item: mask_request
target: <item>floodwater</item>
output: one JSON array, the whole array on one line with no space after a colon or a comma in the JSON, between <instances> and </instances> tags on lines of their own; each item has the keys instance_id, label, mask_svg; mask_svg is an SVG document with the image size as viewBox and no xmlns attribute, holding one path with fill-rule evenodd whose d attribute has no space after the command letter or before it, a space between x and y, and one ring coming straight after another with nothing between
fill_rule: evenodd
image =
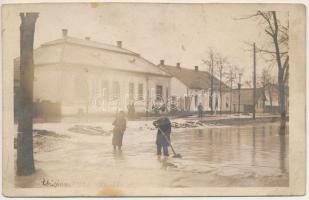
<instances>
[{"instance_id":1,"label":"floodwater","mask_svg":"<svg viewBox=\"0 0 309 200\"><path fill-rule=\"evenodd\" d=\"M73 124L36 124L34 128L39 129L52 130L60 136L50 136L34 137L35 147L35 162L37 173L29 178L20 177L16 178L16 186L21 187L104 187L108 186L115 187L169 187L173 188L194 187L284 187L289 185L288 147L289 141L288 131L283 135L279 133L279 123L270 123L242 126L207 126L200 129L173 129L172 138L172 143L177 153L181 154L183 158L173 158L171 150L169 159L157 158L155 144L156 130L145 129L144 125L138 126L132 122L128 122L128 128L124 136L122 151L114 151L111 144L112 134L96 135L74 133L67 131ZM102 124L95 124L95 126L105 126Z\"/></svg>"}]
</instances>

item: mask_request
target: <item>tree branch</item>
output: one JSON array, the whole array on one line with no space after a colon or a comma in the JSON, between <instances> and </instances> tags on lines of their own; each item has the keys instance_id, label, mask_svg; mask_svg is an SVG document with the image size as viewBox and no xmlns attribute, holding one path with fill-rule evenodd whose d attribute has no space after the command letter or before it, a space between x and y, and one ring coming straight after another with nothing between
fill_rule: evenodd
<instances>
[{"instance_id":1,"label":"tree branch","mask_svg":"<svg viewBox=\"0 0 309 200\"><path fill-rule=\"evenodd\" d=\"M265 28L265 32L272 37L273 37L275 36L271 33L266 29Z\"/></svg>"},{"instance_id":2,"label":"tree branch","mask_svg":"<svg viewBox=\"0 0 309 200\"><path fill-rule=\"evenodd\" d=\"M276 52L262 49L257 48L255 49L259 52L272 54L276 54ZM288 53L289 52L280 52L280 54L284 55Z\"/></svg>"},{"instance_id":3,"label":"tree branch","mask_svg":"<svg viewBox=\"0 0 309 200\"><path fill-rule=\"evenodd\" d=\"M266 16L266 14L260 11L258 11L258 14L264 18L269 25L269 27L271 30L272 34L276 34L275 33L274 31L271 23L269 17Z\"/></svg>"},{"instance_id":4,"label":"tree branch","mask_svg":"<svg viewBox=\"0 0 309 200\"><path fill-rule=\"evenodd\" d=\"M232 19L234 20L242 20L249 19L260 15L258 14L252 14L254 15L250 15L245 17L235 18Z\"/></svg>"}]
</instances>

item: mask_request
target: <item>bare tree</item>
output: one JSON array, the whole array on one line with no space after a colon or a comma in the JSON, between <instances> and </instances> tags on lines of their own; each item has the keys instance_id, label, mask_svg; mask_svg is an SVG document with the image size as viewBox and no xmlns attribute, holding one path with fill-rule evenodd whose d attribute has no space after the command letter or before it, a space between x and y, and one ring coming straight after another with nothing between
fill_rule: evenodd
<instances>
[{"instance_id":1,"label":"bare tree","mask_svg":"<svg viewBox=\"0 0 309 200\"><path fill-rule=\"evenodd\" d=\"M213 113L213 101L214 85L214 69L216 62L217 58L216 58L214 50L210 48L208 54L208 59L203 61L209 68L208 73L209 71L210 88L210 97L209 102L211 110L211 113Z\"/></svg>"},{"instance_id":2,"label":"bare tree","mask_svg":"<svg viewBox=\"0 0 309 200\"><path fill-rule=\"evenodd\" d=\"M232 106L233 92L233 88L234 82L235 84L237 80L238 68L237 66L229 65L228 68L229 68L228 72L224 74L225 76L224 75L226 82L226 83L230 85L230 113L232 113Z\"/></svg>"},{"instance_id":3,"label":"bare tree","mask_svg":"<svg viewBox=\"0 0 309 200\"><path fill-rule=\"evenodd\" d=\"M262 74L260 78L260 80L263 90L266 94L267 91L268 95L270 104L270 112L273 112L273 93L275 89L274 86L274 76L273 78L269 70L270 69L263 69ZM264 109L265 107L265 101L264 103Z\"/></svg>"},{"instance_id":4,"label":"bare tree","mask_svg":"<svg viewBox=\"0 0 309 200\"><path fill-rule=\"evenodd\" d=\"M35 171L33 155L33 121L32 123L33 115L33 79L34 75L33 58L33 45L35 26L36 21L38 17L38 13L20 13L21 20L20 31L20 79L21 95L21 106L23 109L20 114L20 117L18 121L17 151L17 175L31 175Z\"/></svg>"},{"instance_id":5,"label":"bare tree","mask_svg":"<svg viewBox=\"0 0 309 200\"><path fill-rule=\"evenodd\" d=\"M266 54L272 58L269 59L275 61L278 71L278 75L277 80L278 84L279 96L280 109L281 123L280 128L285 130L286 122L286 83L288 78L289 62L288 47L289 33L288 35L289 25L287 21L284 26L277 17L277 11L268 11L264 12L259 10L257 13L251 16L242 19L254 18L255 17L259 19L261 23L264 27L265 34L269 36L271 42L267 46L272 49L262 48L258 48L257 51L261 53Z\"/></svg>"},{"instance_id":6,"label":"bare tree","mask_svg":"<svg viewBox=\"0 0 309 200\"><path fill-rule=\"evenodd\" d=\"M219 55L218 56L218 65L217 69L219 74L219 88L220 104L220 115L222 111L222 80L225 70L225 68L228 63L227 64L227 60L226 58Z\"/></svg>"}]
</instances>

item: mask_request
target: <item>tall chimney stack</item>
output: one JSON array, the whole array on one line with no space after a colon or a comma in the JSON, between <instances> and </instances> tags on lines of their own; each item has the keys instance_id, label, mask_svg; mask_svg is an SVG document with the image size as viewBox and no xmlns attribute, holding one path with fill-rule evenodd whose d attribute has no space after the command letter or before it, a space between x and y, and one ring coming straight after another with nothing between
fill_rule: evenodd
<instances>
[{"instance_id":1,"label":"tall chimney stack","mask_svg":"<svg viewBox=\"0 0 309 200\"><path fill-rule=\"evenodd\" d=\"M117 47L122 48L122 41L117 41Z\"/></svg>"},{"instance_id":2,"label":"tall chimney stack","mask_svg":"<svg viewBox=\"0 0 309 200\"><path fill-rule=\"evenodd\" d=\"M67 37L68 33L68 30L66 29L62 29L62 34L63 38Z\"/></svg>"},{"instance_id":3,"label":"tall chimney stack","mask_svg":"<svg viewBox=\"0 0 309 200\"><path fill-rule=\"evenodd\" d=\"M164 65L164 60L162 60L164 59L160 60L160 65Z\"/></svg>"},{"instance_id":4,"label":"tall chimney stack","mask_svg":"<svg viewBox=\"0 0 309 200\"><path fill-rule=\"evenodd\" d=\"M195 71L198 71L199 70L197 65L196 67L195 65Z\"/></svg>"}]
</instances>

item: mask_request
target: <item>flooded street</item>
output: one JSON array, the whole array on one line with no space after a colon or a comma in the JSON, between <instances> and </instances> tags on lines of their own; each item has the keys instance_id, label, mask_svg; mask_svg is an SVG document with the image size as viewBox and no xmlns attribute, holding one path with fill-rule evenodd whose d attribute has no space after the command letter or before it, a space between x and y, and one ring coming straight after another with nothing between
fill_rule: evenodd
<instances>
[{"instance_id":1,"label":"flooded street","mask_svg":"<svg viewBox=\"0 0 309 200\"><path fill-rule=\"evenodd\" d=\"M74 124L66 123L59 124L53 123L35 124L35 129L54 131L54 135L34 136L35 151L35 162L37 170L36 174L30 177L22 177L16 178L16 185L20 187L94 187L98 188L103 187L170 187L174 188L191 187L233 187L237 186L256 187L273 187L288 186L289 182L288 151L288 132L285 136L279 135L279 123L270 123L242 126L207 126L197 129L173 129L172 138L172 143L177 153L181 154L183 158L172 158L172 153L170 148L170 157L166 160L157 157L155 144L156 130L150 128L151 121L143 122L142 126L137 125L138 122L129 121L127 130L124 136L122 152L114 151L111 144L112 135L110 131L102 135L98 134L76 133L67 130ZM103 123L88 123L87 125L103 127L111 131L111 126Z\"/></svg>"},{"instance_id":2,"label":"flooded street","mask_svg":"<svg viewBox=\"0 0 309 200\"><path fill-rule=\"evenodd\" d=\"M283 177L287 178L288 174L288 136L279 135L278 124L267 124L263 125L242 127L236 127L201 129L195 129L189 134L182 132L175 134L174 143L179 152L183 152L184 156L182 160L173 161L178 166L178 170L201 174L202 177L205 174L213 175L215 177L209 186L233 186L237 185L248 186L255 186L255 183L251 184L248 180L252 179L262 181L260 184L264 186L270 186L272 181L270 177ZM272 186L285 185L288 182L278 183ZM197 177L196 181L201 183L205 182ZM193 181L189 176L187 180ZM225 182L220 182L223 178Z\"/></svg>"}]
</instances>

